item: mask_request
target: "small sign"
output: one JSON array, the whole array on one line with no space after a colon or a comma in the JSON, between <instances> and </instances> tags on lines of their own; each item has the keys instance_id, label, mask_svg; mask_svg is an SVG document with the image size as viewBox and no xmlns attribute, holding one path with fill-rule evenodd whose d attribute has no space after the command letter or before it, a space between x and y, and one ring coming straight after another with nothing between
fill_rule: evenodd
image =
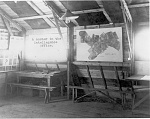
<instances>
[{"instance_id":1,"label":"small sign","mask_svg":"<svg viewBox=\"0 0 150 119\"><path fill-rule=\"evenodd\" d=\"M0 48L1 50L5 50L8 49L9 45L9 34L7 30L5 29L0 29Z\"/></svg>"}]
</instances>

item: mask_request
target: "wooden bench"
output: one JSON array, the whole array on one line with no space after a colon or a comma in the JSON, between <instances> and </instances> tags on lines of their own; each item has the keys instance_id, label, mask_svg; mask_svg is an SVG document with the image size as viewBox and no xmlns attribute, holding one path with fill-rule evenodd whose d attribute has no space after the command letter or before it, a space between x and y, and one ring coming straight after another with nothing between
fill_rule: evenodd
<instances>
[{"instance_id":1,"label":"wooden bench","mask_svg":"<svg viewBox=\"0 0 150 119\"><path fill-rule=\"evenodd\" d=\"M125 83L128 83L124 80L130 73L130 67L131 67L130 63L122 63L116 62L118 63L112 62L113 63L101 62L84 62L74 61L76 62L72 62L72 74L73 86L69 86L69 88L73 89L73 100L75 99L74 94L77 98L77 90L80 89L86 90L90 90L92 91L76 99L77 100L83 97L92 93L92 92L100 92L101 94L106 96L113 101L115 101L114 97L109 96L115 93L119 93L122 101L122 106L124 107L126 100L126 94L133 94L132 90L126 90L131 86ZM88 85L88 88L86 88L82 87L82 84L84 84ZM101 88L102 86L102 90ZM85 93L87 93L86 91ZM98 94L100 93L96 93Z\"/></svg>"},{"instance_id":2,"label":"wooden bench","mask_svg":"<svg viewBox=\"0 0 150 119\"><path fill-rule=\"evenodd\" d=\"M86 88L79 86L70 86L68 87L72 89L72 100L75 102L80 99L90 94L96 92L94 91L99 91L100 92L107 97L112 101L116 103L117 103L115 99L104 93L103 91L112 92L116 92L122 94L122 104L124 107L125 95L128 94L132 94L135 92L131 91L123 90L121 91L116 88L117 89L110 89L106 88L108 89L102 88ZM91 92L87 94L83 95L79 97L76 96L78 96L77 92L79 92L77 90L79 89L86 90L90 90Z\"/></svg>"},{"instance_id":3,"label":"wooden bench","mask_svg":"<svg viewBox=\"0 0 150 119\"><path fill-rule=\"evenodd\" d=\"M7 85L9 85L11 89L11 93L12 93L12 89L13 85L14 87L28 88L33 89L44 90L45 92L45 103L49 103L50 99L50 92L53 91L54 88L57 88L55 87L41 86L35 85L31 85L16 83L7 83ZM18 88L17 89L17 95L18 93Z\"/></svg>"}]
</instances>

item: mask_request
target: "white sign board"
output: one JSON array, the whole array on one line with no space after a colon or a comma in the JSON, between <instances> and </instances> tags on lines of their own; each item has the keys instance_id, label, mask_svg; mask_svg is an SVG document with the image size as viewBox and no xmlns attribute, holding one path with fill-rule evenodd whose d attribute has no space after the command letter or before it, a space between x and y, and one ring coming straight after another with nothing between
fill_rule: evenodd
<instances>
[{"instance_id":1,"label":"white sign board","mask_svg":"<svg viewBox=\"0 0 150 119\"><path fill-rule=\"evenodd\" d=\"M77 61L97 61L114 62L123 62L122 44L122 27L115 27L113 28L108 28L94 29L90 29L78 30L76 31L77 39Z\"/></svg>"},{"instance_id":2,"label":"white sign board","mask_svg":"<svg viewBox=\"0 0 150 119\"><path fill-rule=\"evenodd\" d=\"M65 62L67 59L67 53L66 46L64 40L62 40L59 34L52 34L48 35L30 35L26 42L25 46L26 52L25 50L26 59L31 61L44 62Z\"/></svg>"}]
</instances>

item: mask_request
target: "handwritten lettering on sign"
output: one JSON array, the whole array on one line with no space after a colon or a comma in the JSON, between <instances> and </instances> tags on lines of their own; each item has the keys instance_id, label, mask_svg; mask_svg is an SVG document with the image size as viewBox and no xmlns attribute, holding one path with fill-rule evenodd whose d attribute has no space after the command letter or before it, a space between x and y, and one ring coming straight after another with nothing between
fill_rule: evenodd
<instances>
[{"instance_id":1,"label":"handwritten lettering on sign","mask_svg":"<svg viewBox=\"0 0 150 119\"><path fill-rule=\"evenodd\" d=\"M34 44L39 46L40 47L54 47L54 45L58 43L61 39L62 38L55 37L57 38L53 38L49 37L51 38L32 38L32 40L34 43Z\"/></svg>"}]
</instances>

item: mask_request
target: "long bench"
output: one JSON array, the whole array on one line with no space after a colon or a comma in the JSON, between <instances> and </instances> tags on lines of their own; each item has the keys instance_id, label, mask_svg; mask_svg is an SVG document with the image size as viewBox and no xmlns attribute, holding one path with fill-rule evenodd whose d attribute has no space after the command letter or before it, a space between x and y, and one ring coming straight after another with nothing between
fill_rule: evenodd
<instances>
[{"instance_id":1,"label":"long bench","mask_svg":"<svg viewBox=\"0 0 150 119\"><path fill-rule=\"evenodd\" d=\"M124 107L125 102L125 98L126 94L133 94L134 92L133 91L123 90L121 91L116 88L117 89L113 88L115 89L110 89L106 88L108 89L102 88L87 88L79 86L69 86L70 89L72 89L72 99L75 103L76 102L80 99L88 95L97 91L101 92L101 93L107 97L112 101L116 103L117 103L115 99L111 97L106 93L103 92L116 92L121 94L122 96L122 104L120 104ZM77 92L78 89L87 90L91 91L91 92L86 94L79 97L76 97L79 95L77 94L78 90Z\"/></svg>"},{"instance_id":2,"label":"long bench","mask_svg":"<svg viewBox=\"0 0 150 119\"><path fill-rule=\"evenodd\" d=\"M82 62L76 61L72 63L72 74L71 74L73 82L73 86L70 86L68 87L74 90L75 90L74 95L77 96L77 89L90 90L92 90L91 93L96 91L96 92L100 92L101 94L106 96L113 101L115 101L116 102L112 95L112 97L111 98L111 94L117 94L117 96L119 92L122 102L121 100L123 108L125 103L126 98L126 94L133 94L133 91L128 90L126 89L130 88L130 84L126 84L129 83L124 80L129 74L130 76L130 69L131 65L130 63L114 62L108 63L110 62ZM86 88L82 87L82 84L87 84L88 86L88 88ZM78 98L77 99L77 100L85 96L91 94L89 93L90 94L86 94ZM94 88L97 86L99 88ZM102 86L102 90L101 88ZM87 93L86 91L85 93Z\"/></svg>"},{"instance_id":3,"label":"long bench","mask_svg":"<svg viewBox=\"0 0 150 119\"><path fill-rule=\"evenodd\" d=\"M11 89L11 93L12 93L12 89L13 85L14 87L28 88L33 89L44 90L45 92L45 101L43 102L48 103L49 103L50 99L50 92L53 91L54 88L57 88L55 87L41 86L35 85L31 85L16 83L7 83L7 85L9 85ZM18 93L18 88L17 89L17 95Z\"/></svg>"},{"instance_id":4,"label":"long bench","mask_svg":"<svg viewBox=\"0 0 150 119\"><path fill-rule=\"evenodd\" d=\"M135 96L135 93L141 91L150 90L150 88L146 86L136 86L132 87L135 89L133 90L125 90L127 89L122 87L123 90L121 91L117 89L119 88L110 87L110 90L109 87L106 89L104 87L102 88L87 88L79 86L71 86L70 84L69 88L72 89L72 98L73 102L76 102L80 99L88 95L97 91L101 92L101 93L107 97L112 101L116 103L118 103L116 100L111 97L106 93L103 92L116 92L121 94L122 96L122 102L121 104L123 107L124 108L126 101L125 103L126 98L126 94L129 94ZM77 91L78 89L87 90L91 91L92 92L83 95L79 97L78 96L78 91ZM135 98L134 96L132 100L134 101L134 97Z\"/></svg>"}]
</instances>

